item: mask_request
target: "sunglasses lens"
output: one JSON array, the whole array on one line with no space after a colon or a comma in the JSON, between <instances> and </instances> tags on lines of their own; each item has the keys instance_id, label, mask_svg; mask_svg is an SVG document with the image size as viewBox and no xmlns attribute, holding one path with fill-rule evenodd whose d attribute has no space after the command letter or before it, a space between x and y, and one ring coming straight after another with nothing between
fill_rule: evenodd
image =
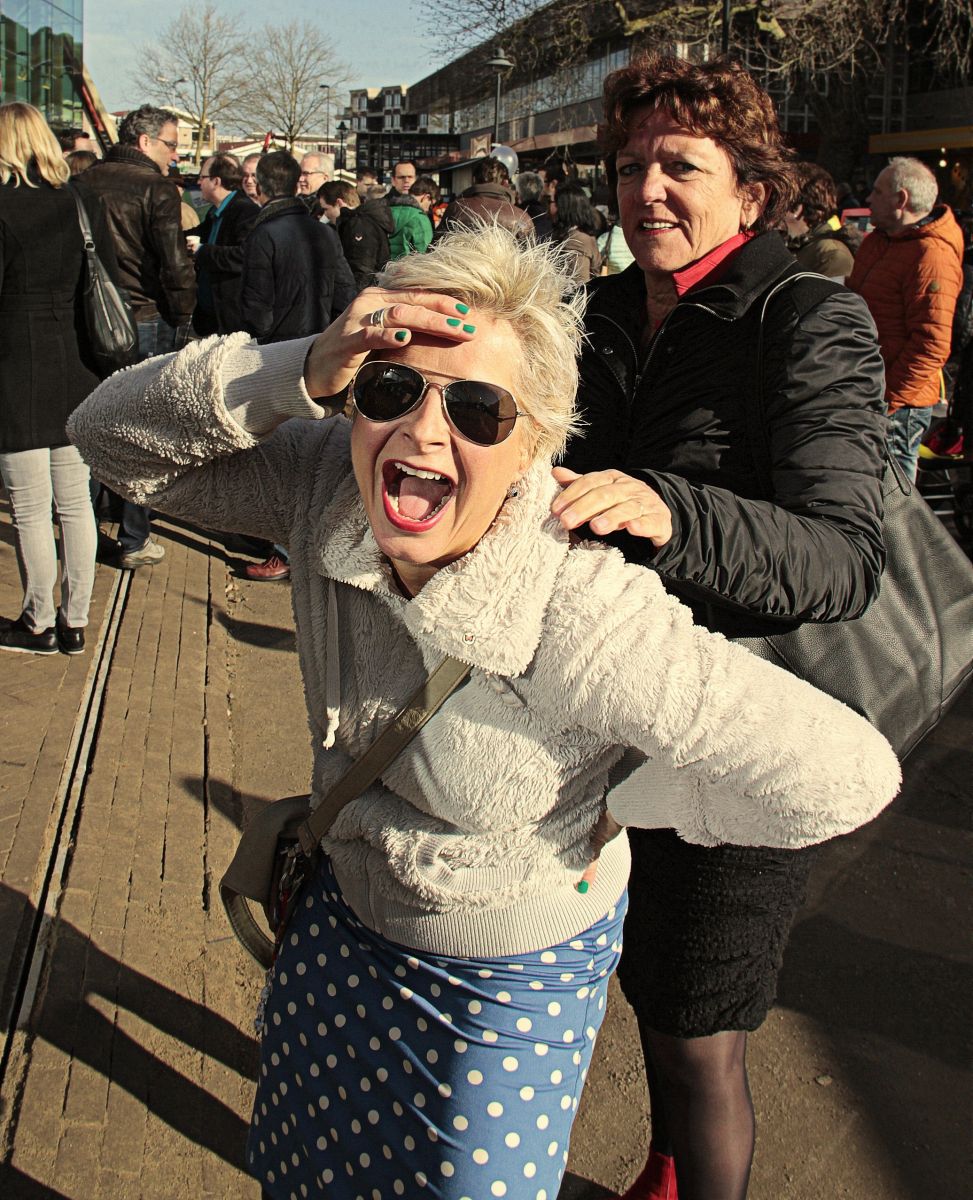
<instances>
[{"instance_id":1,"label":"sunglasses lens","mask_svg":"<svg viewBox=\"0 0 973 1200\"><path fill-rule=\"evenodd\" d=\"M447 412L456 429L469 440L480 445L495 445L506 439L513 429L517 414L515 400L510 393L494 385L470 380L463 380L449 384L444 390Z\"/></svg>"},{"instance_id":2,"label":"sunglasses lens","mask_svg":"<svg viewBox=\"0 0 973 1200\"><path fill-rule=\"evenodd\" d=\"M374 360L363 365L355 376L353 392L355 405L364 417L374 421L390 421L398 419L414 407L422 393L424 384L422 377L418 372L407 366Z\"/></svg>"}]
</instances>

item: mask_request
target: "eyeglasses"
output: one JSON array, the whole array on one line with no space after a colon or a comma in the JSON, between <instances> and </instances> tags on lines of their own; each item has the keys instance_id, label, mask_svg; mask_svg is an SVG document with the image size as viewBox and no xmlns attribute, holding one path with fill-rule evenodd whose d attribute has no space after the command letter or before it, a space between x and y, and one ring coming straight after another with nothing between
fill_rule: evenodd
<instances>
[{"instance_id":1,"label":"eyeglasses","mask_svg":"<svg viewBox=\"0 0 973 1200\"><path fill-rule=\"evenodd\" d=\"M511 435L518 416L523 415L510 392L494 384L470 380L459 380L443 385L433 385L416 369L403 364L373 359L362 365L353 378L350 388L355 407L364 419L379 423L397 420L418 408L430 386L436 386L440 392L443 411L449 423L462 438L481 446L499 445Z\"/></svg>"},{"instance_id":2,"label":"eyeglasses","mask_svg":"<svg viewBox=\"0 0 973 1200\"><path fill-rule=\"evenodd\" d=\"M178 142L170 141L159 137L155 137L152 139L160 142L169 148L172 152L176 152L179 147Z\"/></svg>"},{"instance_id":3,"label":"eyeglasses","mask_svg":"<svg viewBox=\"0 0 973 1200\"><path fill-rule=\"evenodd\" d=\"M311 171L303 171L299 173L299 178L306 178L312 175L320 174L323 175L327 172L320 170L315 170Z\"/></svg>"}]
</instances>

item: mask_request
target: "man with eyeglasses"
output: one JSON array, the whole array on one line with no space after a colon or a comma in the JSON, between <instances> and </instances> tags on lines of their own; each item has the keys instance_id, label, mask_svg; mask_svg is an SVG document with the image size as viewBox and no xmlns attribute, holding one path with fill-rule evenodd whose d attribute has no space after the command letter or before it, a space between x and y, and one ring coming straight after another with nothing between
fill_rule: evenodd
<instances>
[{"instance_id":1,"label":"man with eyeglasses","mask_svg":"<svg viewBox=\"0 0 973 1200\"><path fill-rule=\"evenodd\" d=\"M201 197L210 207L205 219L195 232L200 240L194 259L197 276L197 302L193 320L194 331L201 336L232 333L243 329L240 307L240 281L242 272L245 240L260 211L259 205L243 194L241 165L234 155L219 152L204 161L199 178Z\"/></svg>"},{"instance_id":2,"label":"man with eyeglasses","mask_svg":"<svg viewBox=\"0 0 973 1200\"><path fill-rule=\"evenodd\" d=\"M330 174L325 168L325 160L323 155L316 153L307 153L302 158L300 164L300 174L298 178L297 191L298 196L313 215L319 216L317 197L318 189L330 180Z\"/></svg>"},{"instance_id":3,"label":"man with eyeglasses","mask_svg":"<svg viewBox=\"0 0 973 1200\"><path fill-rule=\"evenodd\" d=\"M104 159L77 178L79 190L89 205L102 207L113 235L121 285L127 290L138 327L140 352L144 358L176 349L186 340L195 304L196 292L195 274L181 229L181 197L178 185L168 178L169 164L179 156L177 116L165 109L144 105L126 115L118 127L118 143L109 149ZM128 569L154 564L164 556L163 547L152 540L148 509L123 501L119 534L120 564Z\"/></svg>"}]
</instances>

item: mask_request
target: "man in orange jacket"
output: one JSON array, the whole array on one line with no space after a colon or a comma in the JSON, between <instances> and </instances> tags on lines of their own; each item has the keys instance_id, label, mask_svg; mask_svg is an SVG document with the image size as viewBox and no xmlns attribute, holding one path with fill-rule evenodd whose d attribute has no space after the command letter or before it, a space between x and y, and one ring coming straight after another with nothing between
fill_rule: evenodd
<instances>
[{"instance_id":1,"label":"man in orange jacket","mask_svg":"<svg viewBox=\"0 0 973 1200\"><path fill-rule=\"evenodd\" d=\"M864 298L875 321L886 372L886 397L889 415L889 449L909 477L915 479L919 446L931 421L933 408L940 398L941 369L949 355L953 315L962 283L962 234L949 207L937 204L938 187L934 174L920 160L894 157L878 176L869 199L875 231L863 240L847 285Z\"/></svg>"}]
</instances>

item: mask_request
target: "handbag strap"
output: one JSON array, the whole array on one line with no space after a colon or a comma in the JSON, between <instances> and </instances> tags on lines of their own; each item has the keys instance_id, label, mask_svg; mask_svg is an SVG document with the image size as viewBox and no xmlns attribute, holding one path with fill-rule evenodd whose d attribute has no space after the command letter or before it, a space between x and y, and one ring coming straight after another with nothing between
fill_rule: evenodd
<instances>
[{"instance_id":1,"label":"handbag strap","mask_svg":"<svg viewBox=\"0 0 973 1200\"><path fill-rule=\"evenodd\" d=\"M471 665L447 655L397 713L363 755L351 765L297 831L302 850L310 857L343 807L362 793L396 757L443 704L467 679L472 669Z\"/></svg>"},{"instance_id":2,"label":"handbag strap","mask_svg":"<svg viewBox=\"0 0 973 1200\"><path fill-rule=\"evenodd\" d=\"M82 200L77 188L69 184L68 189L74 200L77 211L79 225L84 242L84 248L86 253L95 249L95 244L88 216Z\"/></svg>"}]
</instances>

